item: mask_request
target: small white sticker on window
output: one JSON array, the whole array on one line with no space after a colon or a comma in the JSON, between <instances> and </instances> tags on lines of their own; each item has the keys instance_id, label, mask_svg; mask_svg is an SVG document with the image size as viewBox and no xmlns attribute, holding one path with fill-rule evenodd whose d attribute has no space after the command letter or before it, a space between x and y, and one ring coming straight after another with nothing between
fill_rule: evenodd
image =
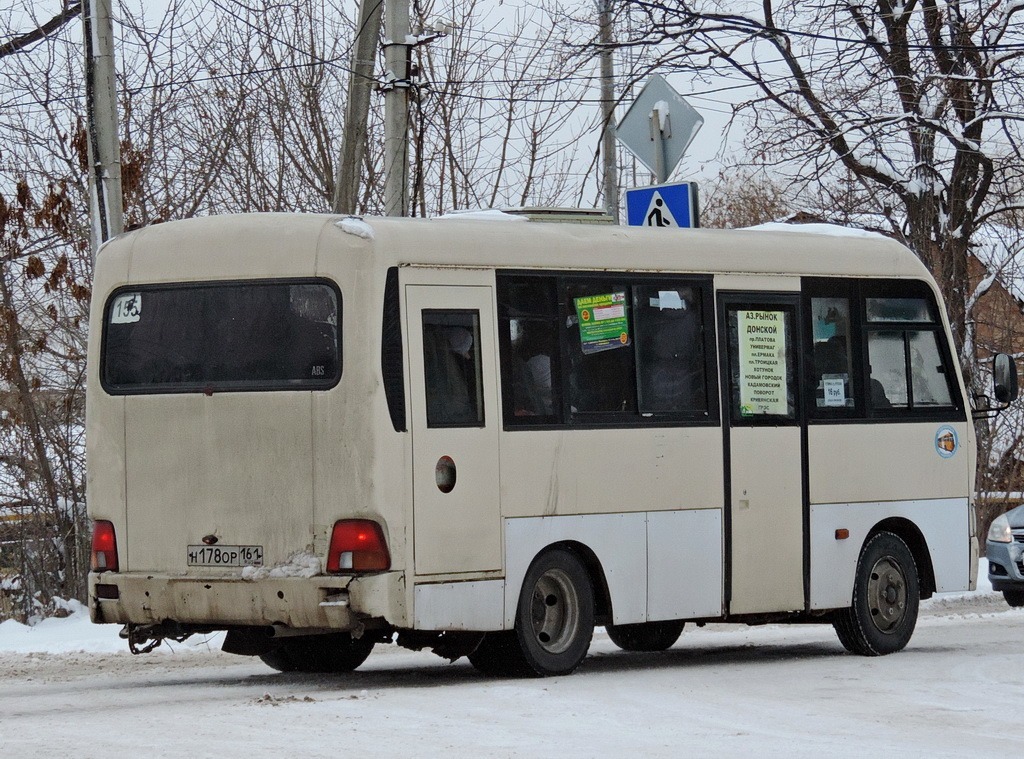
<instances>
[{"instance_id":1,"label":"small white sticker on window","mask_svg":"<svg viewBox=\"0 0 1024 759\"><path fill-rule=\"evenodd\" d=\"M680 310L685 309L685 303L677 291L659 291L658 306L661 310L669 309L676 310Z\"/></svg>"},{"instance_id":2,"label":"small white sticker on window","mask_svg":"<svg viewBox=\"0 0 1024 759\"><path fill-rule=\"evenodd\" d=\"M843 379L839 378L824 378L822 381L824 392L824 405L827 407L840 407L846 405L845 383Z\"/></svg>"},{"instance_id":3,"label":"small white sticker on window","mask_svg":"<svg viewBox=\"0 0 1024 759\"><path fill-rule=\"evenodd\" d=\"M121 324L138 322L141 317L141 293L124 293L115 298L112 304L110 314L110 323L115 324Z\"/></svg>"}]
</instances>

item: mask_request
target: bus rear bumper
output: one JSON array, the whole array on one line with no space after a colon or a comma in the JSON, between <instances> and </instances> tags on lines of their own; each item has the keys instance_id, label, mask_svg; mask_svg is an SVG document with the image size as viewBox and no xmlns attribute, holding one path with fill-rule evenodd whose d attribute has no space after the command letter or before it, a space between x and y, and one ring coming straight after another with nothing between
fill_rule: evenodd
<instances>
[{"instance_id":1,"label":"bus rear bumper","mask_svg":"<svg viewBox=\"0 0 1024 759\"><path fill-rule=\"evenodd\" d=\"M103 572L89 575L89 599L90 615L93 622L150 625L171 621L184 625L208 626L213 629L224 629L234 626L280 626L297 629L351 630L361 626L363 618L391 618L395 604L393 590L403 586L403 572L393 572L364 577L330 576L267 578L255 582L237 578L183 578L146 574Z\"/></svg>"}]
</instances>

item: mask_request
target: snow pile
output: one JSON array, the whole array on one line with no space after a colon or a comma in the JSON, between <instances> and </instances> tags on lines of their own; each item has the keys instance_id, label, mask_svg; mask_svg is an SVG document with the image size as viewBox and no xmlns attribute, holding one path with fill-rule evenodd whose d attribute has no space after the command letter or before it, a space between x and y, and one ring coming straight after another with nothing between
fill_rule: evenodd
<instances>
[{"instance_id":1,"label":"snow pile","mask_svg":"<svg viewBox=\"0 0 1024 759\"><path fill-rule=\"evenodd\" d=\"M976 592L981 593L992 593L994 592L990 581L988 577L988 566L987 559L981 558L979 561L978 575L977 580L977 588Z\"/></svg>"},{"instance_id":2,"label":"snow pile","mask_svg":"<svg viewBox=\"0 0 1024 759\"><path fill-rule=\"evenodd\" d=\"M793 224L780 222L771 222L744 228L745 230L754 231L789 232L848 237L890 239L880 233L863 229L842 226L833 224L821 223Z\"/></svg>"},{"instance_id":3,"label":"snow pile","mask_svg":"<svg viewBox=\"0 0 1024 759\"><path fill-rule=\"evenodd\" d=\"M442 219L482 220L495 221L515 221L524 222L528 220L523 216L507 213L498 209L478 209L474 210L452 211L433 218Z\"/></svg>"},{"instance_id":4,"label":"snow pile","mask_svg":"<svg viewBox=\"0 0 1024 759\"><path fill-rule=\"evenodd\" d=\"M70 613L68 617L59 618L53 617L44 619L33 625L26 625L10 619L0 623L0 654L67 654L83 652L90 653L128 653L128 644L119 635L122 624L95 624L90 621L88 607L75 600L60 602ZM162 653L175 653L183 651L201 651L218 650L220 646L219 635L209 636L194 635L183 643L170 642L155 650Z\"/></svg>"},{"instance_id":5,"label":"snow pile","mask_svg":"<svg viewBox=\"0 0 1024 759\"><path fill-rule=\"evenodd\" d=\"M365 240L374 240L374 232L371 226L360 218L356 217L347 217L335 223L335 225L347 233Z\"/></svg>"},{"instance_id":6,"label":"snow pile","mask_svg":"<svg viewBox=\"0 0 1024 759\"><path fill-rule=\"evenodd\" d=\"M312 551L310 547L303 551L295 552L289 556L287 560L272 567L263 567L247 566L242 569L242 578L246 580L259 580L267 578L303 577L307 578L315 576L322 572L320 559Z\"/></svg>"},{"instance_id":7,"label":"snow pile","mask_svg":"<svg viewBox=\"0 0 1024 759\"><path fill-rule=\"evenodd\" d=\"M101 652L114 652L126 650L127 644L118 637L119 625L97 625L90 622L88 608L76 600L66 602L66 608L72 613L64 618L47 618L30 627L10 619L0 623L0 652L27 653L37 652L58 653L68 653L80 651Z\"/></svg>"}]
</instances>

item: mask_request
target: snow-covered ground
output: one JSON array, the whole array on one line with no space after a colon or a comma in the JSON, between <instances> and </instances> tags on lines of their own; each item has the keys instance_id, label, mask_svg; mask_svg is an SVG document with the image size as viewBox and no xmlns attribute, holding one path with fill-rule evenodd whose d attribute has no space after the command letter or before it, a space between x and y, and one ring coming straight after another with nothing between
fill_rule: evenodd
<instances>
[{"instance_id":1,"label":"snow-covered ground","mask_svg":"<svg viewBox=\"0 0 1024 759\"><path fill-rule=\"evenodd\" d=\"M941 596L924 603L918 629L906 652L876 659L847 655L828 626L688 627L677 646L662 654L628 654L618 651L600 629L589 656L574 676L537 680L491 680L478 675L464 660L451 664L432 656L381 646L356 673L341 676L278 674L257 661L219 653L219 639L191 641L134 658L111 626L93 626L82 613L28 628L9 621L0 626L0 757L214 757L311 756L578 757L601 756L872 756L949 757L996 752L1007 756L1024 752L1024 735L1013 719L1024 705L1024 655L1024 610L1011 610L983 581L982 586L977 593Z\"/></svg>"}]
</instances>

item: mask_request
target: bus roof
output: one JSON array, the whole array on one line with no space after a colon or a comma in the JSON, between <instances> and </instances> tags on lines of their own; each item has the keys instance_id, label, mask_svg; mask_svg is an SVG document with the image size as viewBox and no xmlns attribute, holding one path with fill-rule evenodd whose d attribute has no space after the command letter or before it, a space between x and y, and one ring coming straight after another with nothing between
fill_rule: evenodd
<instances>
[{"instance_id":1,"label":"bus roof","mask_svg":"<svg viewBox=\"0 0 1024 759\"><path fill-rule=\"evenodd\" d=\"M132 258L175 257L175 268L186 280L198 279L224 270L210 251L222 252L229 241L234 249L229 258L246 260L246 271L260 272L259 261L281 260L282 253L304 243L319 245L320 256L332 248L372 250L377 265L456 266L514 269L591 270L712 273L716 272L816 276L905 277L931 279L924 265L907 247L883 236L864 233L828 234L776 230L659 229L639 227L534 222L502 214L424 219L337 216L322 214L241 214L197 218L151 226L119 237L107 246L130 245Z\"/></svg>"}]
</instances>

